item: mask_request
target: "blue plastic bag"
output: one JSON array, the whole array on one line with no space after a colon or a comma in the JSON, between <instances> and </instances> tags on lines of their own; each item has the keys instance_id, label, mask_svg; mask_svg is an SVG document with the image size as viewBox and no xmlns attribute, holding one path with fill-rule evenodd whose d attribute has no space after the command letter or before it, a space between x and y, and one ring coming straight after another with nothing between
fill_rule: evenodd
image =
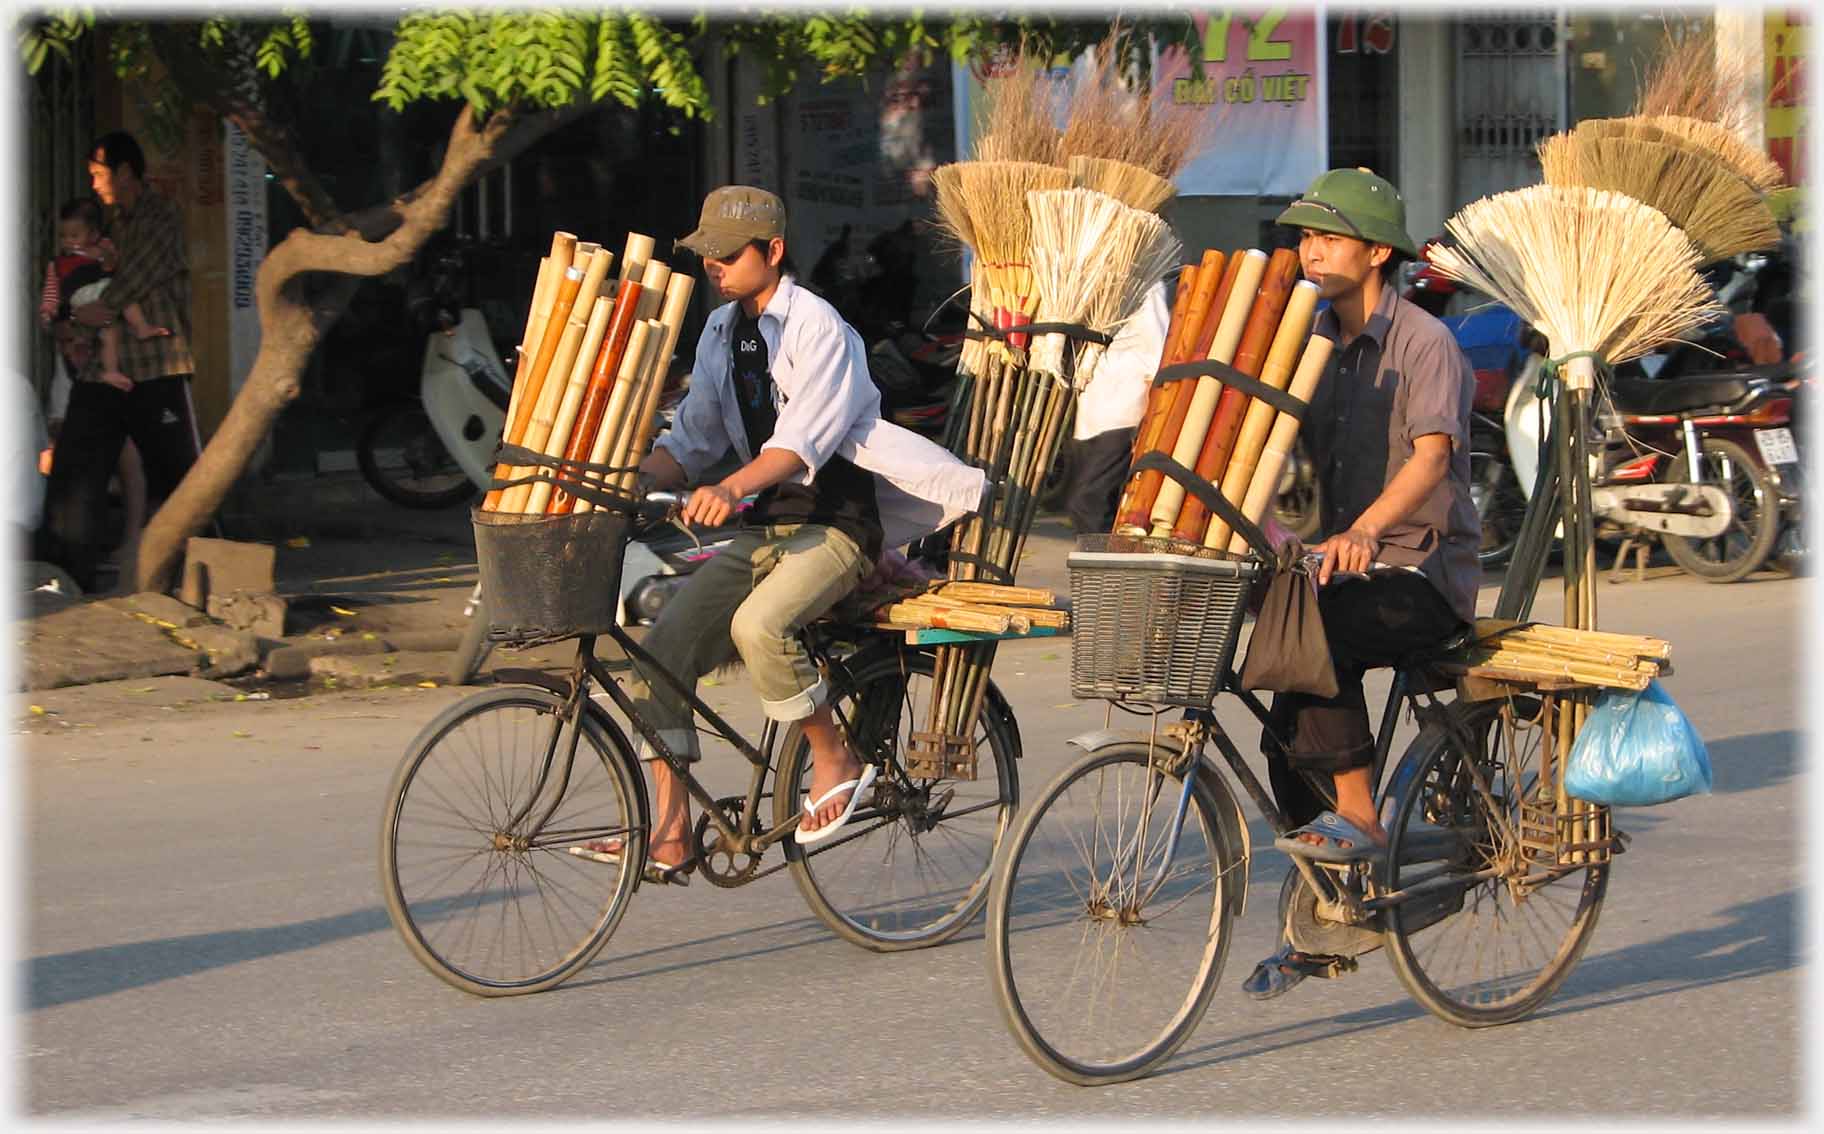
<instances>
[{"instance_id":1,"label":"blue plastic bag","mask_svg":"<svg viewBox=\"0 0 1824 1134\"><path fill-rule=\"evenodd\" d=\"M1593 803L1615 806L1648 806L1665 803L1693 794L1709 794L1712 788L1712 770L1702 738L1656 680L1642 692L1605 691L1600 697L1574 744L1565 771L1565 789L1570 796Z\"/></svg>"}]
</instances>

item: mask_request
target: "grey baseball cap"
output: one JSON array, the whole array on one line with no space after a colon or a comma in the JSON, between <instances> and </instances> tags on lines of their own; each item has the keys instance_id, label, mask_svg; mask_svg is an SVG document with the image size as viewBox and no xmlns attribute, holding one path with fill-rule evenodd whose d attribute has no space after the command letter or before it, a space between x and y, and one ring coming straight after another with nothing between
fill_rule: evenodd
<instances>
[{"instance_id":1,"label":"grey baseball cap","mask_svg":"<svg viewBox=\"0 0 1824 1134\"><path fill-rule=\"evenodd\" d=\"M721 259L734 254L750 241L784 237L786 221L784 204L776 194L755 187L734 185L715 189L705 199L697 229L674 244L705 258Z\"/></svg>"}]
</instances>

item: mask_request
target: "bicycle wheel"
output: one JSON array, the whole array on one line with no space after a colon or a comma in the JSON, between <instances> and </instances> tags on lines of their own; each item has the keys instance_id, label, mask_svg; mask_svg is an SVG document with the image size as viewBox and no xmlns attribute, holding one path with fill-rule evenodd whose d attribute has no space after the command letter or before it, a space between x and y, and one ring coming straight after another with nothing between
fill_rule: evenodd
<instances>
[{"instance_id":1,"label":"bicycle wheel","mask_svg":"<svg viewBox=\"0 0 1824 1134\"><path fill-rule=\"evenodd\" d=\"M975 781L904 778L899 760L911 732L926 728L932 690L933 657L894 650L852 669L835 702L855 733L853 740L860 754L890 760L869 800L854 813L844 831L825 844L805 849L789 837L782 844L794 878L809 907L843 939L880 953L938 945L958 932L978 914L986 900L994 856L1017 805L1017 723L992 683L975 731L978 777ZM782 757L775 785L775 825L796 815L811 779L809 745L796 730L781 741Z\"/></svg>"},{"instance_id":2,"label":"bicycle wheel","mask_svg":"<svg viewBox=\"0 0 1824 1134\"><path fill-rule=\"evenodd\" d=\"M1772 554L1780 529L1780 511L1771 475L1742 445L1715 437L1702 440L1703 481L1721 486L1732 498L1734 513L1729 529L1711 540L1669 535L1660 537L1669 555L1685 571L1713 583L1735 582L1760 569ZM1689 463L1682 454L1674 462L1667 481L1681 483L1690 481Z\"/></svg>"},{"instance_id":3,"label":"bicycle wheel","mask_svg":"<svg viewBox=\"0 0 1824 1134\"><path fill-rule=\"evenodd\" d=\"M447 709L415 739L392 782L382 826L379 857L382 885L390 918L414 956L440 978L465 991L483 996L517 995L551 988L587 965L612 934L636 885L646 849L642 799L625 741L585 716L580 734L562 719L562 699L542 689L509 688L481 693ZM614 836L626 838L628 852L616 866L567 854L570 844ZM573 762L565 759L572 737L577 740Z\"/></svg>"},{"instance_id":4,"label":"bicycle wheel","mask_svg":"<svg viewBox=\"0 0 1824 1134\"><path fill-rule=\"evenodd\" d=\"M455 685L467 685L474 682L493 647L487 636L490 627L485 598L477 585L470 603L470 609L461 640L451 662L447 677L449 683Z\"/></svg>"},{"instance_id":5,"label":"bicycle wheel","mask_svg":"<svg viewBox=\"0 0 1824 1134\"><path fill-rule=\"evenodd\" d=\"M1214 800L1195 784L1186 799L1183 781L1153 768L1147 743L1120 744L1083 757L1064 771L1022 817L999 868L989 906L988 938L992 976L1004 1019L1025 1052L1052 1075L1075 1084L1094 1085L1137 1079L1166 1059L1195 1031L1214 992L1228 948L1231 886L1246 886L1244 860L1225 851ZM1176 848L1170 847L1175 812L1182 800L1187 809Z\"/></svg>"},{"instance_id":6,"label":"bicycle wheel","mask_svg":"<svg viewBox=\"0 0 1824 1134\"><path fill-rule=\"evenodd\" d=\"M475 495L474 485L443 444L421 404L413 400L383 410L363 431L356 446L357 462L365 478L380 495L401 506L418 509L440 509L459 505Z\"/></svg>"},{"instance_id":7,"label":"bicycle wheel","mask_svg":"<svg viewBox=\"0 0 1824 1134\"><path fill-rule=\"evenodd\" d=\"M1386 910L1386 947L1395 971L1414 999L1440 1018L1467 1028L1509 1023L1530 1014L1556 991L1580 958L1593 933L1608 882L1608 865L1577 867L1538 887L1520 885L1527 874L1516 847L1520 802L1538 779L1542 731L1537 699L1517 698L1453 706L1486 774L1493 809L1475 786L1460 746L1440 726L1429 726L1414 740L1400 766L1411 774L1397 794L1390 832L1389 891L1434 879L1460 877L1462 884Z\"/></svg>"}]
</instances>

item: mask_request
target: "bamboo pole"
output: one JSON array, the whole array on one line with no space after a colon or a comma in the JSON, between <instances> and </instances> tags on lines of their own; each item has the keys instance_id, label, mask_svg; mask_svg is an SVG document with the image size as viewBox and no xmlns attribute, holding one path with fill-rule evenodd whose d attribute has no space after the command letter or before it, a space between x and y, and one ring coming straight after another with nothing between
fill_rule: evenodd
<instances>
[{"instance_id":1,"label":"bamboo pole","mask_svg":"<svg viewBox=\"0 0 1824 1134\"><path fill-rule=\"evenodd\" d=\"M628 398L629 405L639 396L638 387L641 375L649 360L649 342L652 337L652 322L647 320L634 320L626 347L619 361L614 378L614 391L626 390L633 391ZM609 438L609 422L605 421L584 451L586 457L571 458L597 464L603 463ZM551 508L552 514L585 513L593 509L592 504L560 490L553 498ZM614 482L610 474L583 472L578 479L593 486L612 486ZM580 437L572 437L572 452L578 451Z\"/></svg>"},{"instance_id":2,"label":"bamboo pole","mask_svg":"<svg viewBox=\"0 0 1824 1134\"><path fill-rule=\"evenodd\" d=\"M953 596L961 601L994 603L1032 607L1052 607L1058 599L1055 590L986 583L978 583L937 580L931 583L931 593L946 597Z\"/></svg>"},{"instance_id":3,"label":"bamboo pole","mask_svg":"<svg viewBox=\"0 0 1824 1134\"><path fill-rule=\"evenodd\" d=\"M613 299L604 296L596 298L582 343L541 451L549 458L561 459L568 446L586 390L601 353L613 306ZM547 508L555 486L545 481L528 486L530 491L521 511L528 514L543 514Z\"/></svg>"},{"instance_id":4,"label":"bamboo pole","mask_svg":"<svg viewBox=\"0 0 1824 1134\"><path fill-rule=\"evenodd\" d=\"M1243 501L1242 510L1244 517L1258 525L1277 493L1279 477L1294 443L1299 425L1298 418L1283 412L1278 414ZM1290 396L1308 405L1329 360L1333 347L1331 339L1313 335L1307 342L1288 389ZM1230 552L1240 554L1250 550L1248 543L1238 531L1227 545Z\"/></svg>"},{"instance_id":5,"label":"bamboo pole","mask_svg":"<svg viewBox=\"0 0 1824 1134\"><path fill-rule=\"evenodd\" d=\"M1218 251L1214 262L1206 251L1206 264L1221 265L1199 273L1197 294L1193 297L1192 309L1196 330L1187 329L1178 351L1166 365L1204 358L1245 259L1240 251L1224 259ZM1153 469L1131 476L1124 496L1126 502L1118 513L1115 530L1123 534L1146 535L1149 515L1163 481L1163 474ZM1196 384L1187 380L1166 384L1169 399L1153 436L1135 450L1135 459L1151 451L1171 453L1193 400Z\"/></svg>"},{"instance_id":6,"label":"bamboo pole","mask_svg":"<svg viewBox=\"0 0 1824 1134\"><path fill-rule=\"evenodd\" d=\"M1224 313L1233 300L1238 278L1247 259L1243 252L1237 251L1229 256L1222 271L1218 276L1211 303L1204 311L1195 334L1188 333L1174 362L1190 362L1207 358ZM1194 380L1171 383L1172 399L1161 422L1158 436L1148 450L1172 454L1183 431L1184 423L1194 402L1198 384ZM1125 534L1146 536L1150 528L1150 512L1165 481L1163 472L1149 471L1142 474L1126 512L1119 516L1116 530Z\"/></svg>"},{"instance_id":7,"label":"bamboo pole","mask_svg":"<svg viewBox=\"0 0 1824 1134\"><path fill-rule=\"evenodd\" d=\"M1231 364L1237 371L1251 378L1258 377L1300 270L1297 252L1281 248L1271 254ZM1219 484L1227 467L1250 397L1239 389L1224 385L1220 388L1216 408L1202 446L1192 466L1195 473L1213 484ZM1173 537L1188 542L1202 542L1210 520L1210 510L1200 499L1186 495L1173 528Z\"/></svg>"},{"instance_id":8,"label":"bamboo pole","mask_svg":"<svg viewBox=\"0 0 1824 1134\"><path fill-rule=\"evenodd\" d=\"M581 472L574 466L590 459L597 434L602 431L605 417L611 405L611 395L635 325L640 286L636 281L628 280L619 285L602 347L598 353L564 455L563 475L572 480L581 479ZM570 514L575 498L560 490L553 494L547 512L556 515Z\"/></svg>"},{"instance_id":9,"label":"bamboo pole","mask_svg":"<svg viewBox=\"0 0 1824 1134\"><path fill-rule=\"evenodd\" d=\"M621 262L621 267L616 286L618 292L620 286L631 280L639 281L654 252L655 242L653 238L643 234L630 232L624 245Z\"/></svg>"},{"instance_id":10,"label":"bamboo pole","mask_svg":"<svg viewBox=\"0 0 1824 1134\"><path fill-rule=\"evenodd\" d=\"M656 427L657 411L694 287L694 279L687 274L672 273L667 278L657 320L663 334L655 345L651 379L645 386L645 395L638 404L630 444L613 454L616 465L635 467L641 462L650 449ZM637 470L620 474L619 487L625 492L632 493L637 485Z\"/></svg>"},{"instance_id":11,"label":"bamboo pole","mask_svg":"<svg viewBox=\"0 0 1824 1134\"><path fill-rule=\"evenodd\" d=\"M508 421L503 431L503 440L512 445L523 445L533 409L542 391L548 369L557 352L564 329L586 273L572 266L566 270L558 284L539 349L528 370L522 394L514 417ZM499 511L505 490L494 489L484 499L483 510ZM496 466L496 479L506 479L513 474L513 467L503 463Z\"/></svg>"},{"instance_id":12,"label":"bamboo pole","mask_svg":"<svg viewBox=\"0 0 1824 1134\"><path fill-rule=\"evenodd\" d=\"M514 381L507 416L510 421L518 399L525 370L531 355L537 350L538 338L543 332L543 313L547 307L558 277L563 272L554 255L548 254L541 259L521 341L516 349Z\"/></svg>"},{"instance_id":13,"label":"bamboo pole","mask_svg":"<svg viewBox=\"0 0 1824 1134\"><path fill-rule=\"evenodd\" d=\"M579 261L590 248L583 276L547 370L547 375L532 407L520 445L527 449L543 452L554 424L558 406L566 392L593 314L597 295L614 256L594 245L578 244ZM498 508L503 511L516 513L525 511L534 485L522 484L503 492ZM512 476L520 478L536 470L533 466L520 466L513 469Z\"/></svg>"},{"instance_id":14,"label":"bamboo pole","mask_svg":"<svg viewBox=\"0 0 1824 1134\"><path fill-rule=\"evenodd\" d=\"M1268 255L1258 250L1248 250L1206 357L1225 364L1232 361L1245 327L1254 296L1268 263ZM1212 421L1222 386L1213 378L1200 376L1197 380L1190 408L1171 454L1176 462L1187 467L1193 466ZM1161 484L1150 513L1151 534L1155 539L1169 536L1186 495L1185 486L1169 479Z\"/></svg>"},{"instance_id":15,"label":"bamboo pole","mask_svg":"<svg viewBox=\"0 0 1824 1134\"><path fill-rule=\"evenodd\" d=\"M1295 284L1259 377L1263 383L1277 390L1286 390L1301 351L1311 332L1318 291L1316 283L1302 280ZM1236 440L1229 465L1221 480L1221 489L1226 500L1239 509L1244 505L1247 491L1278 412L1270 402L1258 398L1249 407ZM1227 549L1232 533L1230 525L1219 517L1212 517L1204 542L1206 547Z\"/></svg>"}]
</instances>

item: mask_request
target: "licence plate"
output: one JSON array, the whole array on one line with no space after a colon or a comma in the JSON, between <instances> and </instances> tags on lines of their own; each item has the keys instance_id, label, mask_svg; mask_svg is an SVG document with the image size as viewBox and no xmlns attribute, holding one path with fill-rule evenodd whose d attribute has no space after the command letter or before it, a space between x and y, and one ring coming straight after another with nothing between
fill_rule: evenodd
<instances>
[{"instance_id":1,"label":"licence plate","mask_svg":"<svg viewBox=\"0 0 1824 1134\"><path fill-rule=\"evenodd\" d=\"M1764 460L1770 465L1798 463L1799 457L1791 430L1787 428L1776 428L1755 431L1756 443Z\"/></svg>"}]
</instances>

